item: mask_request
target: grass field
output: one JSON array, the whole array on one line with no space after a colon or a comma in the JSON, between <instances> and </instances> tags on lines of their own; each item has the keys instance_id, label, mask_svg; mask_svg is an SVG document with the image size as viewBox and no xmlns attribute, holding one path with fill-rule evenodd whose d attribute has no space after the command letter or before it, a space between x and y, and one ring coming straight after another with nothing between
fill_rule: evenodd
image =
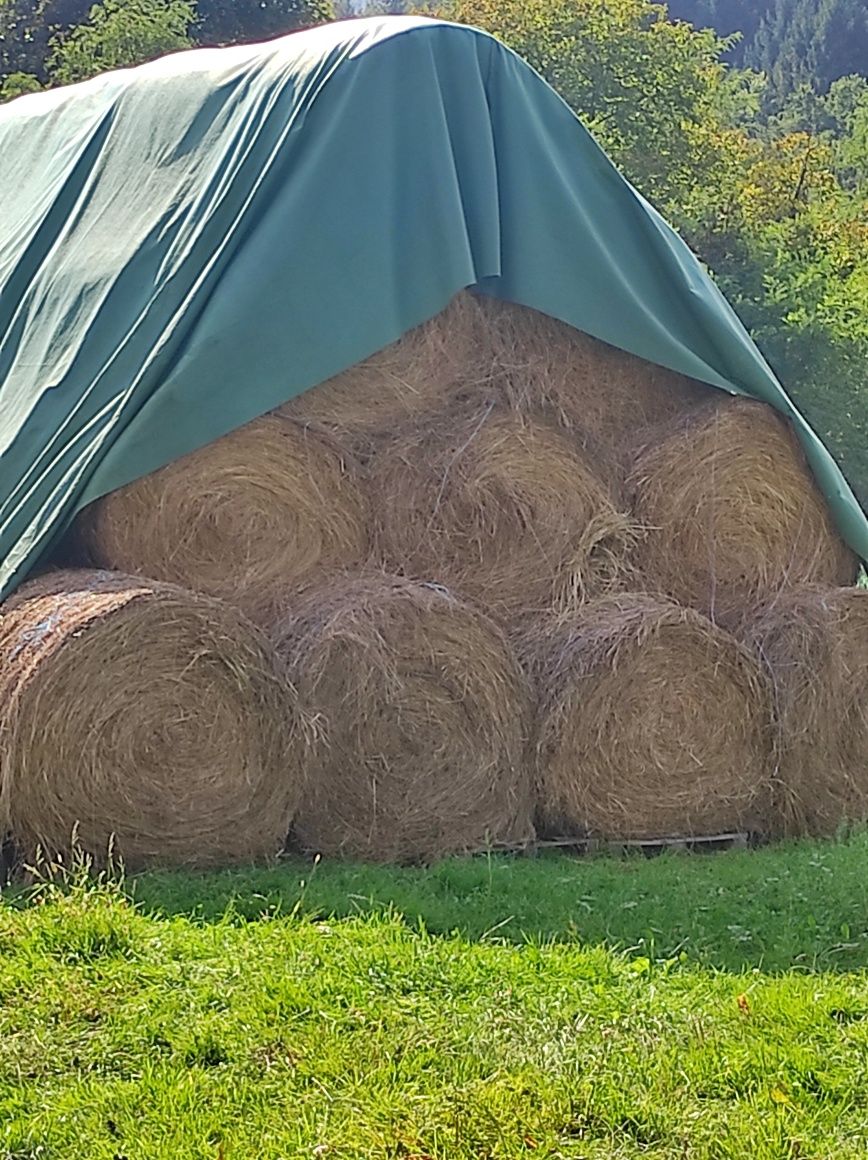
<instances>
[{"instance_id":1,"label":"grass field","mask_svg":"<svg viewBox=\"0 0 868 1160\"><path fill-rule=\"evenodd\" d=\"M0 909L0 1160L271 1160L302 1156L464 1160L507 1157L842 1158L868 1155L868 837L704 857L673 856L656 859L480 858L418 871L290 863L269 871L205 875L151 874L116 885L44 885L25 895L8 893Z\"/></svg>"}]
</instances>

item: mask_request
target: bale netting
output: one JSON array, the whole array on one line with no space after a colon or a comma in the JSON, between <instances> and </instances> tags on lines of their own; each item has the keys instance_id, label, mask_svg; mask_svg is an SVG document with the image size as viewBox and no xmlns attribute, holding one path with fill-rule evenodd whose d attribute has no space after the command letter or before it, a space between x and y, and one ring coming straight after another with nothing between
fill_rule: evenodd
<instances>
[{"instance_id":1,"label":"bale netting","mask_svg":"<svg viewBox=\"0 0 868 1160\"><path fill-rule=\"evenodd\" d=\"M617 453L645 425L669 420L706 401L712 387L622 351L547 315L521 305L482 298L479 307L483 316L482 330L493 361L492 374L503 396L521 413L548 413L562 426Z\"/></svg>"},{"instance_id":2,"label":"bale netting","mask_svg":"<svg viewBox=\"0 0 868 1160\"><path fill-rule=\"evenodd\" d=\"M318 581L327 572L362 562L370 550L370 512L363 479L344 451L328 435L308 430L302 425L273 415L265 416L89 505L77 519L73 533L87 563L174 583L233 602L259 623L270 624L285 600L286 592Z\"/></svg>"},{"instance_id":3,"label":"bale netting","mask_svg":"<svg viewBox=\"0 0 868 1160\"><path fill-rule=\"evenodd\" d=\"M844 585L854 580L858 562L835 531L826 503L815 484L793 431L784 419L764 403L725 396L665 427L652 428L644 435L635 454L626 489L636 517L645 531L634 559L646 587L660 591L726 625L736 626L750 606L802 581Z\"/></svg>"},{"instance_id":4,"label":"bale netting","mask_svg":"<svg viewBox=\"0 0 868 1160\"><path fill-rule=\"evenodd\" d=\"M130 868L147 864L217 866L271 858L281 850L298 802L308 762L309 726L275 653L265 636L235 608L177 587L107 572L58 571L26 585L0 609L0 802L17 846L29 858L40 848L48 855L67 855L77 847L102 862L112 847Z\"/></svg>"},{"instance_id":5,"label":"bale netting","mask_svg":"<svg viewBox=\"0 0 868 1160\"><path fill-rule=\"evenodd\" d=\"M279 409L281 414L331 431L348 444L365 453L378 438L426 413L451 405L455 400L491 393L494 368L492 355L486 344L486 320L481 299L466 290L458 294L444 311L367 359L289 401Z\"/></svg>"},{"instance_id":6,"label":"bale netting","mask_svg":"<svg viewBox=\"0 0 868 1160\"><path fill-rule=\"evenodd\" d=\"M505 410L486 408L445 416L404 431L379 450L370 466L378 550L389 567L412 576L436 579L481 604L499 619L575 607L587 598L622 584L633 537L631 519L623 512L617 480L604 475L600 462L555 426Z\"/></svg>"},{"instance_id":7,"label":"bale netting","mask_svg":"<svg viewBox=\"0 0 868 1160\"><path fill-rule=\"evenodd\" d=\"M553 624L527 644L526 659L537 679L540 697L537 761L538 818L541 830L550 837L574 836L621 840L708 836L756 829L766 812L773 757L770 686L758 662L744 646L698 613L646 594L621 594L588 604L576 617Z\"/></svg>"},{"instance_id":8,"label":"bale netting","mask_svg":"<svg viewBox=\"0 0 868 1160\"><path fill-rule=\"evenodd\" d=\"M811 585L783 592L758 613L748 627L748 638L759 653L773 680L779 737L779 775L776 779L772 831L784 835L830 835L844 822L868 820L868 591L857 588L833 588Z\"/></svg>"},{"instance_id":9,"label":"bale netting","mask_svg":"<svg viewBox=\"0 0 868 1160\"><path fill-rule=\"evenodd\" d=\"M447 855L526 843L533 836L531 775L528 764L529 690L511 648L495 624L437 584L416 583L376 572L345 577L327 584L275 630L275 641L304 700L317 712L322 731L314 774L309 780L294 826L295 840L307 851L380 862L429 862Z\"/></svg>"}]
</instances>

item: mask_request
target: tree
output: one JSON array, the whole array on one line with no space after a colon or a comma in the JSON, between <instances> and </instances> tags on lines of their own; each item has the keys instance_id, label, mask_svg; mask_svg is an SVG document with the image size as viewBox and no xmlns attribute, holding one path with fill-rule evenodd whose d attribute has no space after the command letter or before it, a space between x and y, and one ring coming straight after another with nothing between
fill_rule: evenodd
<instances>
[{"instance_id":1,"label":"tree","mask_svg":"<svg viewBox=\"0 0 868 1160\"><path fill-rule=\"evenodd\" d=\"M5 79L15 74L27 74L43 85L58 78L109 66L108 60L152 55L191 43L220 44L265 39L333 18L331 0L198 0L185 0L181 7L169 0L141 0L136 4L99 4L92 10L93 0L0 0L0 91L13 90L15 85L5 86ZM115 49L96 49L100 41L115 38ZM126 35L132 38L130 52L123 51L121 42ZM70 38L75 42L67 59L62 45ZM91 12L102 12L96 18L96 32ZM183 7L194 14L182 13ZM85 63L89 52L91 64Z\"/></svg>"},{"instance_id":2,"label":"tree","mask_svg":"<svg viewBox=\"0 0 868 1160\"><path fill-rule=\"evenodd\" d=\"M733 64L740 65L744 63L745 47L752 44L764 14L774 0L669 0L668 9L671 18L689 22L698 28L712 27L723 38L738 32L739 38L728 45L727 56Z\"/></svg>"},{"instance_id":3,"label":"tree","mask_svg":"<svg viewBox=\"0 0 868 1160\"><path fill-rule=\"evenodd\" d=\"M638 0L456 0L443 14L493 32L537 68L582 118L617 163L648 197L673 214L683 219L689 202L707 185L726 184L729 142L716 105L725 80L725 70L719 59L722 43L711 31L698 32L687 25L668 23L664 6Z\"/></svg>"},{"instance_id":4,"label":"tree","mask_svg":"<svg viewBox=\"0 0 868 1160\"><path fill-rule=\"evenodd\" d=\"M48 81L47 62L52 38L63 35L72 28L85 22L93 0L5 0L0 0L0 82L16 73L32 75L43 85Z\"/></svg>"},{"instance_id":5,"label":"tree","mask_svg":"<svg viewBox=\"0 0 868 1160\"><path fill-rule=\"evenodd\" d=\"M213 45L230 44L266 39L324 22L335 17L330 0L198 0L198 21L194 34L197 43Z\"/></svg>"},{"instance_id":6,"label":"tree","mask_svg":"<svg viewBox=\"0 0 868 1160\"><path fill-rule=\"evenodd\" d=\"M195 18L195 11L189 0L104 0L91 9L88 21L56 41L48 62L48 70L52 80L60 84L74 83L110 69L139 64L168 52L189 47L192 42L188 33Z\"/></svg>"},{"instance_id":7,"label":"tree","mask_svg":"<svg viewBox=\"0 0 868 1160\"><path fill-rule=\"evenodd\" d=\"M0 102L10 100L25 94L39 91L43 88L37 77L32 74L17 72L8 75L0 84Z\"/></svg>"},{"instance_id":8,"label":"tree","mask_svg":"<svg viewBox=\"0 0 868 1160\"><path fill-rule=\"evenodd\" d=\"M868 71L868 8L863 0L670 0L668 7L672 18L689 21L698 27L711 26L721 37L740 32L740 39L729 47L728 59L738 66L746 66L765 72L770 80L770 94L776 98L773 108L796 88L807 83L823 93L837 77Z\"/></svg>"},{"instance_id":9,"label":"tree","mask_svg":"<svg viewBox=\"0 0 868 1160\"><path fill-rule=\"evenodd\" d=\"M745 50L745 63L765 72L769 76L771 92L778 104L799 85L808 85L825 93L833 81L843 76L868 70L868 10L862 0L775 0L761 21L754 40Z\"/></svg>"}]
</instances>

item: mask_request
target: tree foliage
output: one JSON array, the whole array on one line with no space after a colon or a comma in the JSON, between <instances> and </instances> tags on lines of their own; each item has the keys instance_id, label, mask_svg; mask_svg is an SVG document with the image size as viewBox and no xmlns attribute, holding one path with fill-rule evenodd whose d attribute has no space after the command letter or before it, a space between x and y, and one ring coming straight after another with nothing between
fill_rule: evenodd
<instances>
[{"instance_id":1,"label":"tree foliage","mask_svg":"<svg viewBox=\"0 0 868 1160\"><path fill-rule=\"evenodd\" d=\"M838 77L868 71L868 6L864 0L669 0L669 11L673 18L689 21L699 28L710 27L723 37L737 31L741 36L730 48L731 63L764 72L768 78L770 97L779 102L804 83L824 93Z\"/></svg>"},{"instance_id":2,"label":"tree foliage","mask_svg":"<svg viewBox=\"0 0 868 1160\"><path fill-rule=\"evenodd\" d=\"M66 34L72 29L86 22L93 0L4 0L0 5L0 82L5 83L12 74L32 76L42 85L49 81L47 63L52 39Z\"/></svg>"},{"instance_id":3,"label":"tree foliage","mask_svg":"<svg viewBox=\"0 0 868 1160\"><path fill-rule=\"evenodd\" d=\"M332 9L328 0L197 0L198 21L195 31L196 43L214 45L240 43L270 38L326 21L332 17Z\"/></svg>"},{"instance_id":4,"label":"tree foliage","mask_svg":"<svg viewBox=\"0 0 868 1160\"><path fill-rule=\"evenodd\" d=\"M191 46L190 28L195 18L194 7L186 0L105 0L91 9L87 23L80 25L57 42L48 60L48 71L53 80L61 84L72 83L89 78L103 71L149 60L163 54Z\"/></svg>"},{"instance_id":5,"label":"tree foliage","mask_svg":"<svg viewBox=\"0 0 868 1160\"><path fill-rule=\"evenodd\" d=\"M729 144L716 108L727 73L719 58L724 44L710 31L698 32L667 20L664 6L640 0L474 0L457 0L443 11L454 19L492 31L538 69L572 106L627 175L663 209L681 214L702 183L725 180Z\"/></svg>"},{"instance_id":6,"label":"tree foliage","mask_svg":"<svg viewBox=\"0 0 868 1160\"><path fill-rule=\"evenodd\" d=\"M266 39L332 18L331 0L105 0L93 6L93 0L0 0L0 97L7 98L49 83L64 83L103 69L137 64L153 56L191 44L223 44Z\"/></svg>"}]
</instances>

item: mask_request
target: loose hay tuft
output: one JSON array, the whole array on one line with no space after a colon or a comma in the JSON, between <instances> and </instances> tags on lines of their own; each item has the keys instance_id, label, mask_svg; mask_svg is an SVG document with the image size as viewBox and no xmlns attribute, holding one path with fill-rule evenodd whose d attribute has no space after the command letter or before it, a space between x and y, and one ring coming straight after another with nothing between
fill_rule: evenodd
<instances>
[{"instance_id":1,"label":"loose hay tuft","mask_svg":"<svg viewBox=\"0 0 868 1160\"><path fill-rule=\"evenodd\" d=\"M324 574L363 561L370 549L370 511L362 478L343 452L329 437L277 416L265 416L91 504L78 518L73 533L88 563L171 582L231 601L257 621L268 625L279 612L288 591L319 581Z\"/></svg>"},{"instance_id":2,"label":"loose hay tuft","mask_svg":"<svg viewBox=\"0 0 868 1160\"><path fill-rule=\"evenodd\" d=\"M412 576L436 579L480 603L499 619L574 607L590 596L613 588L622 583L633 535L631 522L621 509L617 483L604 480L590 454L552 425L523 418L513 412L485 409L440 417L399 434L375 456L370 466L378 547L388 566Z\"/></svg>"},{"instance_id":3,"label":"loose hay tuft","mask_svg":"<svg viewBox=\"0 0 868 1160\"><path fill-rule=\"evenodd\" d=\"M774 595L782 588L803 582L850 583L855 578L857 561L834 530L826 503L819 492L790 426L773 409L759 402L727 398L714 401L668 427L649 430L635 456L626 488L638 522L647 530L634 559L647 587L660 591L724 624L737 625L749 606Z\"/></svg>"},{"instance_id":4,"label":"loose hay tuft","mask_svg":"<svg viewBox=\"0 0 868 1160\"><path fill-rule=\"evenodd\" d=\"M780 766L776 789L772 831L780 835L831 835L843 822L868 820L868 590L807 586L782 593L764 608L749 625L748 639L758 650L773 679L779 732Z\"/></svg>"},{"instance_id":5,"label":"loose hay tuft","mask_svg":"<svg viewBox=\"0 0 868 1160\"><path fill-rule=\"evenodd\" d=\"M537 754L538 814L542 830L553 837L582 836L619 840L708 835L751 829L765 812L772 769L771 691L756 658L733 638L695 612L644 594L623 594L591 603L572 619L552 624L533 641L526 640L525 658L539 685L540 700Z\"/></svg>"},{"instance_id":6,"label":"loose hay tuft","mask_svg":"<svg viewBox=\"0 0 868 1160\"><path fill-rule=\"evenodd\" d=\"M511 649L497 626L439 586L371 573L330 582L275 631L275 640L305 701L318 712L324 740L295 823L296 840L308 851L383 862L423 862L498 845L522 844L532 837L532 791L527 759L529 691Z\"/></svg>"},{"instance_id":7,"label":"loose hay tuft","mask_svg":"<svg viewBox=\"0 0 868 1160\"><path fill-rule=\"evenodd\" d=\"M171 586L110 573L60 571L26 585L0 609L0 801L18 847L31 858L38 845L50 854L68 854L74 837L96 860L104 860L112 843L130 868L146 864L215 866L273 857L281 849L300 795L308 754L307 726L276 655L266 639L234 608Z\"/></svg>"}]
</instances>

